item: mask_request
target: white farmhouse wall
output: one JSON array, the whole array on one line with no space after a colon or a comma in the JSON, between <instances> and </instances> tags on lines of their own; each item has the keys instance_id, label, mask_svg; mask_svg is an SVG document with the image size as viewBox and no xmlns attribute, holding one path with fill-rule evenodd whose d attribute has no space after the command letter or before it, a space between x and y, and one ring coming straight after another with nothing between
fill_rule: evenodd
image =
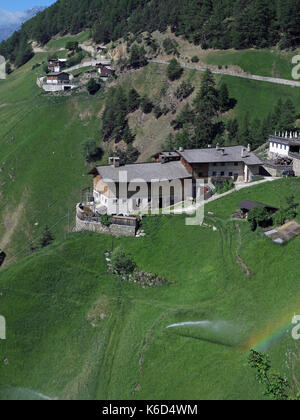
<instances>
[{"instance_id":1,"label":"white farmhouse wall","mask_svg":"<svg viewBox=\"0 0 300 420\"><path fill-rule=\"evenodd\" d=\"M276 156L282 156L287 157L289 153L290 148L289 145L284 144L279 142L274 142L270 141L269 144L269 157L273 158Z\"/></svg>"},{"instance_id":2,"label":"white farmhouse wall","mask_svg":"<svg viewBox=\"0 0 300 420\"><path fill-rule=\"evenodd\" d=\"M220 177L223 172L225 174L221 176L223 176L229 177L229 176L238 178L237 179L237 181L243 181L244 179L244 163L240 162L236 165L232 162L231 164L230 162L222 165L220 164L222 163L213 164L209 164L209 169L208 173L209 177L217 176L215 174L216 172L218 177L219 175Z\"/></svg>"}]
</instances>

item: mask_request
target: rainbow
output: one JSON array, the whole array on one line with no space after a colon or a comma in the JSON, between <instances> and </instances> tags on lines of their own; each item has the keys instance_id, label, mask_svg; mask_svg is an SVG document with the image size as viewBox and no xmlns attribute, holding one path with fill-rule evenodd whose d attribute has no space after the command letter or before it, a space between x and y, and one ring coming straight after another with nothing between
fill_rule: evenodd
<instances>
[{"instance_id":1,"label":"rainbow","mask_svg":"<svg viewBox=\"0 0 300 420\"><path fill-rule=\"evenodd\" d=\"M273 320L268 323L262 330L255 333L247 340L242 345L242 350L248 351L252 349L263 352L267 350L274 344L286 335L290 334L294 326L292 323L292 319L294 314L289 313L287 316L286 312L283 317L279 317L277 320Z\"/></svg>"}]
</instances>

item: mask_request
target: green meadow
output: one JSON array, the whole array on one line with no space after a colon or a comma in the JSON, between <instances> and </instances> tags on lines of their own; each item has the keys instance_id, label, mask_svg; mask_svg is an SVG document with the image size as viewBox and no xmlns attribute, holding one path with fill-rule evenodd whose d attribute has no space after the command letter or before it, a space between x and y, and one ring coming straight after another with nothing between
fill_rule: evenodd
<instances>
[{"instance_id":1,"label":"green meadow","mask_svg":"<svg viewBox=\"0 0 300 420\"><path fill-rule=\"evenodd\" d=\"M273 367L292 382L292 378L300 373L299 364L289 362L299 358L299 345L292 338L290 332L292 316L299 311L300 236L284 246L274 244L259 231L252 233L246 221L232 221L231 216L240 201L247 198L278 206L287 194L293 192L300 201L300 183L298 179L276 181L236 192L205 207L206 222L217 227L217 231L201 226L186 226L185 216L156 216L143 219L144 238L117 238L89 233L73 234L3 270L0 275L1 311L7 322L7 340L0 343L0 378L0 398L57 399L263 399L263 388L255 383L254 373L246 364L249 348L259 346L261 340L270 338L284 325L286 330L274 341L269 340L264 348L271 355ZM108 274L104 252L120 246L131 254L140 269L164 276L171 282L163 287L145 289ZM252 274L248 277L237 260L239 255ZM182 323L195 323L186 325L170 326ZM215 215L207 216L208 210Z\"/></svg>"},{"instance_id":2,"label":"green meadow","mask_svg":"<svg viewBox=\"0 0 300 420\"><path fill-rule=\"evenodd\" d=\"M245 50L239 51L235 50L221 51L210 51L205 58L205 62L208 64L222 66L222 67L229 66L237 66L246 72L257 75L268 77L282 78L292 80L292 72L294 65L292 61L293 56L297 55L297 52L288 52L275 49L264 49L258 50L252 49L254 50Z\"/></svg>"}]
</instances>

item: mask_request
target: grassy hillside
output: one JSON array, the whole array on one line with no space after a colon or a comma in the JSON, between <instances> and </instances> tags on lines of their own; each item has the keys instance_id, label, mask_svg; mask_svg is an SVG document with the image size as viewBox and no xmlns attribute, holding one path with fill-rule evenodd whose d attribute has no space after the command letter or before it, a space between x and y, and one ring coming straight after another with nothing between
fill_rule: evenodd
<instances>
[{"instance_id":1,"label":"grassy hillside","mask_svg":"<svg viewBox=\"0 0 300 420\"><path fill-rule=\"evenodd\" d=\"M256 385L254 374L246 365L246 358L250 347L260 344L262 339L278 337L263 348L270 353L275 369L289 378L300 375L298 363L289 369L289 362L299 357L299 345L292 340L289 330L292 316L300 311L298 274L299 269L300 236L285 246L275 245L259 232L253 233L245 221L231 221L231 215L240 201L245 198L266 202L277 207L285 195L293 191L300 200L300 181L296 179L276 181L240 191L206 206L205 211L213 211L216 215L207 217L208 222L217 226L218 231L198 226L186 226L184 216L145 217L142 225L148 235L144 238L125 238L119 239L88 233L70 235L66 241L58 242L2 271L0 275L1 313L7 320L7 339L0 344L0 398L15 398L38 399L43 397L63 399L247 399L262 399L262 388ZM126 283L107 273L104 252L120 245L133 256L139 268L165 276L172 284L157 288L143 289L136 285ZM166 328L170 325L190 321L203 322L197 326ZM248 278L237 261L238 254L252 273ZM283 328L283 334L275 335Z\"/></svg>"},{"instance_id":2,"label":"grassy hillside","mask_svg":"<svg viewBox=\"0 0 300 420\"><path fill-rule=\"evenodd\" d=\"M8 257L6 263L10 263L26 255L31 241L37 242L46 224L50 226L58 239L64 238L68 228L68 209L71 216L70 221L71 229L74 223L73 213L75 204L80 200L80 190L92 184L88 174L89 166L85 164L81 151L84 140L94 139L100 143L100 119L104 104L105 95L99 93L93 97L83 92L65 96L54 96L46 95L36 86L36 78L42 74L41 66L31 70L34 64L41 63L47 59L47 53L36 53L32 60L9 76L6 81L0 81L0 194L1 198L0 215L0 247L6 250ZM218 83L225 80L229 87L230 95L238 100L237 106L227 117L236 115L241 122L248 110L251 118L258 117L262 119L272 110L279 97L285 98L290 97L296 104L298 99L298 89L225 76L217 78ZM136 134L135 144L141 152L140 161L148 160L163 144L170 130L170 122L175 116L170 113L158 120L152 115L145 115L140 110L129 117L130 125ZM147 94L153 100L161 98L163 87L167 86L165 101L172 97L179 82L167 82L166 66L151 63L141 70L124 73L114 84L121 84L127 87L134 86L141 95ZM202 73L197 71L185 70L182 80L190 80L196 88L194 95L199 87ZM64 44L66 40L59 39L59 45L53 44L55 49ZM105 151L115 145L102 145ZM177 106L177 113L182 107L184 102ZM106 162L107 152L102 163ZM80 37L87 37L85 32ZM60 50L62 56L66 53Z\"/></svg>"}]
</instances>

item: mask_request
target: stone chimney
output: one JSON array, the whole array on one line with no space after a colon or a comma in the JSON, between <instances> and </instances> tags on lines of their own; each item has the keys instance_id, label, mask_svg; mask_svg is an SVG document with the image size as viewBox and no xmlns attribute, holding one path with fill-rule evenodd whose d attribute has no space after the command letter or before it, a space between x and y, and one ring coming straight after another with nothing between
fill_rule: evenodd
<instances>
[{"instance_id":1,"label":"stone chimney","mask_svg":"<svg viewBox=\"0 0 300 420\"><path fill-rule=\"evenodd\" d=\"M220 145L218 142L216 145L216 150L219 151L220 149Z\"/></svg>"},{"instance_id":2,"label":"stone chimney","mask_svg":"<svg viewBox=\"0 0 300 420\"><path fill-rule=\"evenodd\" d=\"M251 151L251 146L249 143L247 147L247 152L250 153Z\"/></svg>"},{"instance_id":3,"label":"stone chimney","mask_svg":"<svg viewBox=\"0 0 300 420\"><path fill-rule=\"evenodd\" d=\"M241 151L241 156L242 158L246 158L247 150L243 147Z\"/></svg>"},{"instance_id":4,"label":"stone chimney","mask_svg":"<svg viewBox=\"0 0 300 420\"><path fill-rule=\"evenodd\" d=\"M184 148L182 147L180 147L179 150L179 152L184 152Z\"/></svg>"}]
</instances>

